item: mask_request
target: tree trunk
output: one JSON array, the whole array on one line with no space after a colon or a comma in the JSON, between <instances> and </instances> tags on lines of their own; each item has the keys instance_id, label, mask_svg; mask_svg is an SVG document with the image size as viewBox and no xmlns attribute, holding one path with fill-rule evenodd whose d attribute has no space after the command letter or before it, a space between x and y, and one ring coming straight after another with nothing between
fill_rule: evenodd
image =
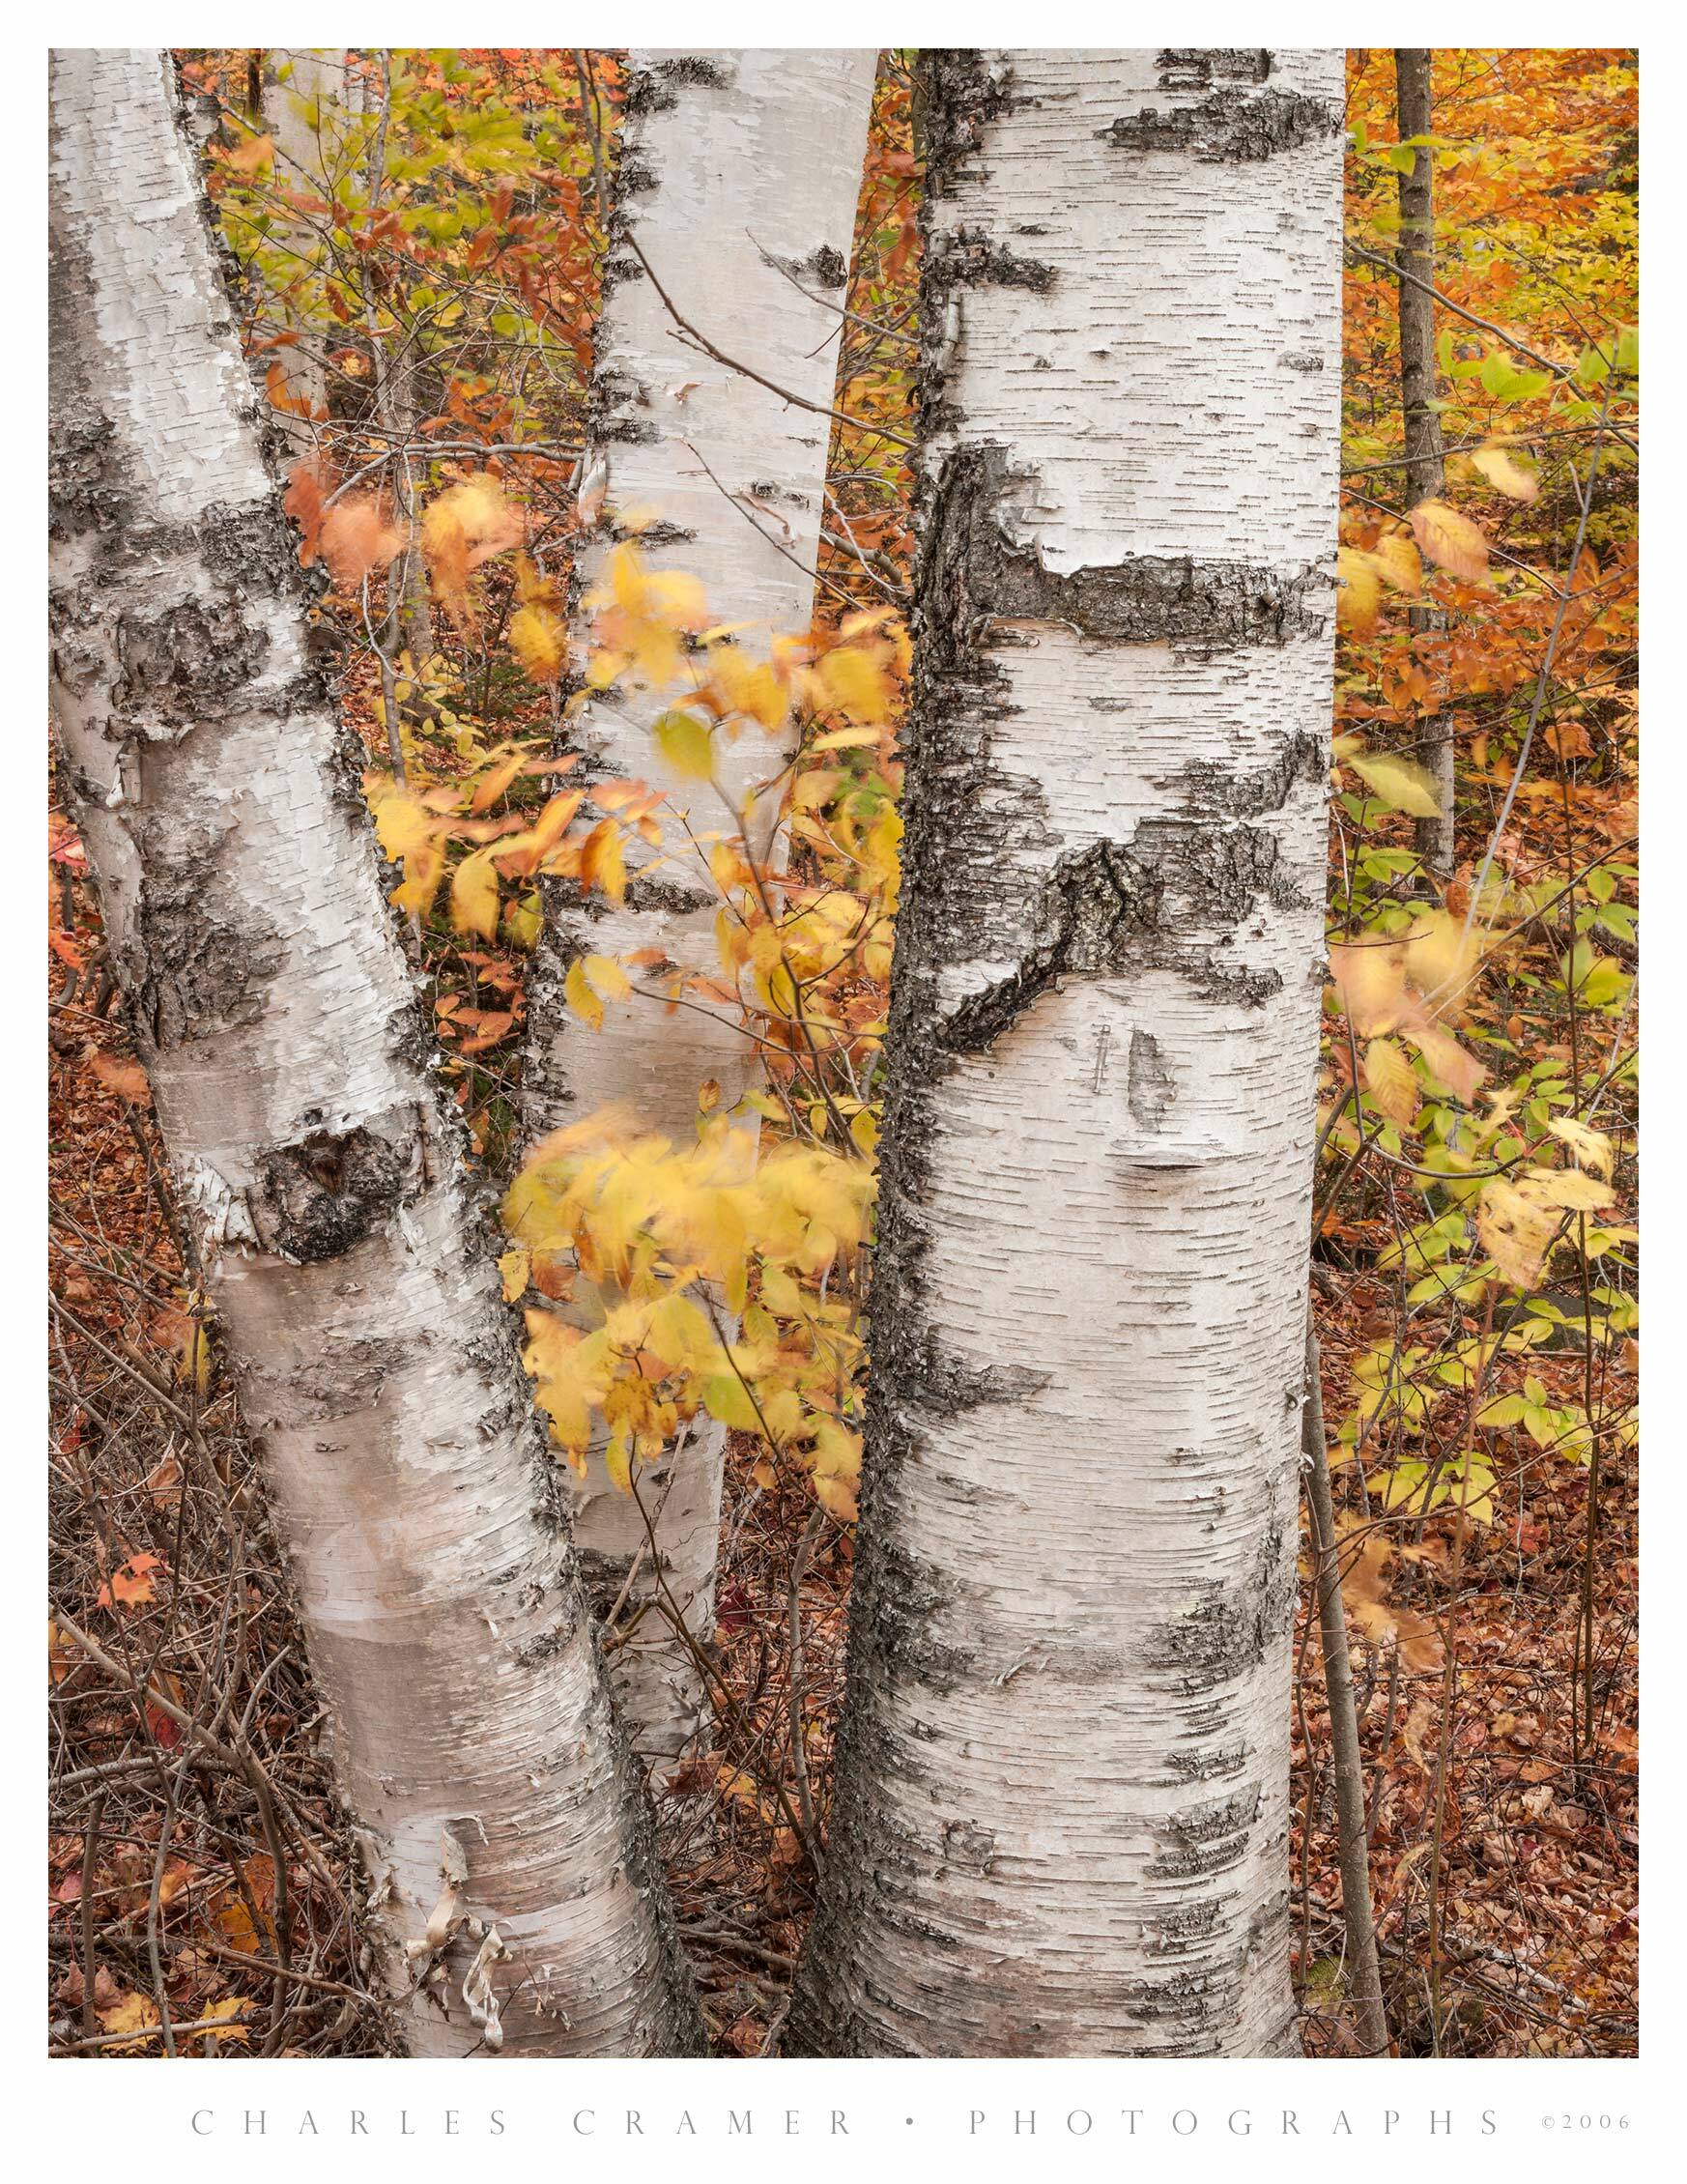
<instances>
[{"instance_id":1,"label":"tree trunk","mask_svg":"<svg viewBox=\"0 0 1687 2184\"><path fill-rule=\"evenodd\" d=\"M1389 2042L1377 1948L1365 1805L1365 1775L1343 1600L1340 1557L1324 1415L1319 1343L1308 1306L1305 1365L1306 1384L1302 1414L1302 1449L1336 1799L1346 1956L1345 1971L1361 2054L1387 2055Z\"/></svg>"},{"instance_id":2,"label":"tree trunk","mask_svg":"<svg viewBox=\"0 0 1687 2184\"><path fill-rule=\"evenodd\" d=\"M334 1760L371 1868L373 1916L415 2053L460 2055L500 2036L504 2053L630 2055L689 2050L699 2035L631 1766L614 1719L558 1497L422 1018L385 901L352 749L310 655L295 548L260 453L260 410L239 349L163 54L83 49L54 55L52 101L52 631L54 708L112 953L250 1430L266 1461L330 1721Z\"/></svg>"},{"instance_id":3,"label":"tree trunk","mask_svg":"<svg viewBox=\"0 0 1687 2184\"><path fill-rule=\"evenodd\" d=\"M1260 2055L1295 2047L1287 1961L1290 1636L1323 901L1338 439L1341 54L1321 50L928 53L922 560L872 1334L868 1440L842 1737L822 1899L796 1988L789 2047L828 2055Z\"/></svg>"},{"instance_id":4,"label":"tree trunk","mask_svg":"<svg viewBox=\"0 0 1687 2184\"><path fill-rule=\"evenodd\" d=\"M266 51L262 75L262 118L274 149L274 174L279 189L326 199L332 195L328 171L336 140L330 130L327 155L323 138L323 116L349 105L346 49L289 48ZM290 312L300 337L299 344L274 350L288 394L307 402L320 417L328 408L328 375L324 359L325 334L300 309ZM318 231L323 222L300 216L296 224L272 231L271 240L276 248L297 250L300 262L294 270L303 278L322 251ZM309 455L316 446L316 426L307 418L277 411L277 421L300 455Z\"/></svg>"},{"instance_id":5,"label":"tree trunk","mask_svg":"<svg viewBox=\"0 0 1687 2184\"><path fill-rule=\"evenodd\" d=\"M876 58L872 51L749 50L708 54L639 52L632 57L594 378L591 468L603 482L607 510L654 512L640 545L650 563L701 576L716 619L743 627L738 643L763 658L773 635L806 630L812 618L829 422L680 341L658 290L723 350L806 401L829 407ZM658 947L672 963L718 975L713 920L719 898L686 834L731 831L727 809L712 789L668 771L647 733L659 702L594 704L574 727L594 777L642 778L667 791L661 870L632 882L623 909L581 908L575 892L548 882L546 930L531 980L525 1101L529 1138L609 1103L626 1106L644 1130L690 1141L702 1082L716 1078L729 1107L758 1076L754 1048L734 1025L691 1009L665 1016L653 1001L614 1010L596 1034L568 1018L559 991L569 963L585 949L617 956ZM725 1428L701 1416L669 1480L653 1466L640 1476L672 1592L700 1638L711 1636ZM618 1692L642 1752L672 1757L694 1735L705 1698L688 1652L654 1611L611 1657ZM576 1534L599 1599L614 1602L647 1538L640 1509L609 1480L595 1451L576 1502ZM718 777L734 801L782 771L792 745L753 729L723 752ZM784 854L774 797L755 846L776 866ZM629 1623L657 1588L646 1554L627 1595ZM582 555L582 580L595 578L614 533L607 527Z\"/></svg>"},{"instance_id":6,"label":"tree trunk","mask_svg":"<svg viewBox=\"0 0 1687 2184\"><path fill-rule=\"evenodd\" d=\"M1436 377L1434 278L1433 151L1426 145L1417 148L1412 171L1399 175L1398 314L1406 463L1405 503L1408 508L1444 489L1444 452L1439 414L1435 406ZM1419 754L1434 782L1440 815L1415 821L1415 846L1431 873L1444 879L1451 876L1455 860L1455 750L1450 714L1425 724ZM1432 50L1395 49L1398 133L1402 144L1432 131ZM1410 611L1411 628L1419 635L1443 630L1445 618L1431 606L1415 605Z\"/></svg>"}]
</instances>

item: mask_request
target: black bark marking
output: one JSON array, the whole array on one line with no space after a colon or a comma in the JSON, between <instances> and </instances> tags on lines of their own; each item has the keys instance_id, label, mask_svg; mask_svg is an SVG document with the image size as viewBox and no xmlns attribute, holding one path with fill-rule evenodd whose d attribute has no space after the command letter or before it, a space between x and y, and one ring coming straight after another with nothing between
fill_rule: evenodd
<instances>
[{"instance_id":1,"label":"black bark marking","mask_svg":"<svg viewBox=\"0 0 1687 2184\"><path fill-rule=\"evenodd\" d=\"M1209 90L1215 81L1265 83L1272 72L1273 58L1271 49L1171 48L1161 50L1157 58L1160 90Z\"/></svg>"},{"instance_id":2,"label":"black bark marking","mask_svg":"<svg viewBox=\"0 0 1687 2184\"><path fill-rule=\"evenodd\" d=\"M630 148L623 148L616 179L617 199L621 201L639 195L653 193L659 187L656 176L638 152Z\"/></svg>"},{"instance_id":3,"label":"black bark marking","mask_svg":"<svg viewBox=\"0 0 1687 2184\"><path fill-rule=\"evenodd\" d=\"M942 1829L942 1860L982 1875L989 1870L995 1857L996 1838L993 1829L964 1821L945 1823Z\"/></svg>"},{"instance_id":4,"label":"black bark marking","mask_svg":"<svg viewBox=\"0 0 1687 2184\"><path fill-rule=\"evenodd\" d=\"M1022 1402L1048 1386L1053 1374L1043 1370L998 1364L978 1367L966 1365L952 1352L940 1347L929 1330L910 1364L908 1378L910 1393L917 1390L922 1400L951 1415L990 1405Z\"/></svg>"},{"instance_id":5,"label":"black bark marking","mask_svg":"<svg viewBox=\"0 0 1687 2184\"><path fill-rule=\"evenodd\" d=\"M224 714L261 673L271 647L267 632L243 618L237 596L226 593L209 600L184 598L153 618L123 613L116 628L118 675L110 696L117 718L143 728L181 728Z\"/></svg>"},{"instance_id":6,"label":"black bark marking","mask_svg":"<svg viewBox=\"0 0 1687 2184\"><path fill-rule=\"evenodd\" d=\"M1150 106L1133 115L1122 116L1097 134L1120 149L1132 152L1187 154L1203 162L1231 161L1257 162L1341 132L1344 123L1339 107L1298 92L1219 88L1193 104L1160 110Z\"/></svg>"},{"instance_id":7,"label":"black bark marking","mask_svg":"<svg viewBox=\"0 0 1687 2184\"><path fill-rule=\"evenodd\" d=\"M298 1143L273 1148L261 1160L253 1215L264 1246L299 1263L309 1264L338 1257L386 1224L404 1198L411 1164L389 1141L359 1126L343 1135L317 1129Z\"/></svg>"},{"instance_id":8,"label":"black bark marking","mask_svg":"<svg viewBox=\"0 0 1687 2184\"><path fill-rule=\"evenodd\" d=\"M925 204L951 194L964 165L977 158L985 126L1014 108L1013 70L999 61L993 67L982 50L930 48L922 54L919 66L922 118L925 124Z\"/></svg>"},{"instance_id":9,"label":"black bark marking","mask_svg":"<svg viewBox=\"0 0 1687 2184\"><path fill-rule=\"evenodd\" d=\"M1272 762L1249 773L1239 773L1214 762L1193 761L1174 776L1157 782L1155 786L1179 794L1191 814L1245 819L1259 818L1282 809L1298 784L1322 784L1330 766L1328 737L1302 731L1288 740Z\"/></svg>"},{"instance_id":10,"label":"black bark marking","mask_svg":"<svg viewBox=\"0 0 1687 2184\"><path fill-rule=\"evenodd\" d=\"M688 545L695 541L697 534L693 530L664 518L658 518L631 530L613 520L601 527L615 543L632 542L643 550Z\"/></svg>"},{"instance_id":11,"label":"black bark marking","mask_svg":"<svg viewBox=\"0 0 1687 2184\"><path fill-rule=\"evenodd\" d=\"M116 962L131 991L134 1027L145 1049L159 1053L228 1029L260 1021L267 1010L263 987L280 968L285 953L277 934L255 924L250 908L243 904L239 920L225 914L216 899L212 852L177 861L148 850L143 839L139 844L143 872L129 944Z\"/></svg>"},{"instance_id":12,"label":"black bark marking","mask_svg":"<svg viewBox=\"0 0 1687 2184\"><path fill-rule=\"evenodd\" d=\"M1207 1581L1190 1612L1166 1622L1147 1637L1143 1667L1178 1678L1186 1694L1193 1698L1217 1688L1260 1663L1287 1632L1294 1579L1284 1553L1284 1537L1274 1518L1266 1529L1247 1578L1240 1582Z\"/></svg>"},{"instance_id":13,"label":"black bark marking","mask_svg":"<svg viewBox=\"0 0 1687 2184\"><path fill-rule=\"evenodd\" d=\"M1185 1956L1193 1951L1199 1953L1203 1944L1210 1940L1217 1928L1221 1908L1216 1899L1165 1907L1151 1921L1150 1954L1161 1957Z\"/></svg>"},{"instance_id":14,"label":"black bark marking","mask_svg":"<svg viewBox=\"0 0 1687 2184\"><path fill-rule=\"evenodd\" d=\"M596 444L653 445L661 440L659 428L650 420L634 417L605 417L596 422L592 437Z\"/></svg>"},{"instance_id":15,"label":"black bark marking","mask_svg":"<svg viewBox=\"0 0 1687 2184\"><path fill-rule=\"evenodd\" d=\"M679 103L674 86L684 85L696 88L729 89L735 80L733 71L720 62L701 54L674 55L647 69L638 69L629 72L624 101L624 115L629 116L672 110Z\"/></svg>"},{"instance_id":16,"label":"black bark marking","mask_svg":"<svg viewBox=\"0 0 1687 2184\"><path fill-rule=\"evenodd\" d=\"M775 258L774 262L779 268L799 280L806 280L820 288L836 289L846 285L849 272L848 261L831 243L822 241L805 257L798 259Z\"/></svg>"},{"instance_id":17,"label":"black bark marking","mask_svg":"<svg viewBox=\"0 0 1687 2184\"><path fill-rule=\"evenodd\" d=\"M1312 565L1285 571L1244 563L1143 555L1063 573L1049 570L1034 547L1015 545L1004 532L1002 518L1015 497L1035 483L1031 474L1012 469L1002 447L986 445L958 448L947 461L933 515L948 528L936 550L960 581L942 603L980 635L992 620L1059 622L1100 642L1135 644L1167 643L1208 650L1284 642L1296 635L1322 635L1328 624L1331 592L1329 572Z\"/></svg>"},{"instance_id":18,"label":"black bark marking","mask_svg":"<svg viewBox=\"0 0 1687 2184\"><path fill-rule=\"evenodd\" d=\"M1212 1744L1203 1743L1198 1750L1170 1754L1167 1763L1169 1770L1177 1779L1189 1782L1223 1779L1241 1774L1245 1768L1249 1755L1247 1744L1240 1739L1223 1739Z\"/></svg>"},{"instance_id":19,"label":"black bark marking","mask_svg":"<svg viewBox=\"0 0 1687 2184\"><path fill-rule=\"evenodd\" d=\"M112 464L114 429L109 419L88 410L63 417L55 423L50 442L48 480L48 528L51 538L66 540L90 532L117 532L129 519L130 503ZM55 341L55 373L59 370Z\"/></svg>"},{"instance_id":20,"label":"black bark marking","mask_svg":"<svg viewBox=\"0 0 1687 2184\"><path fill-rule=\"evenodd\" d=\"M1129 1049L1127 1101L1131 1115L1143 1129L1156 1132L1162 1128L1177 1100L1177 1083L1162 1058L1158 1043L1150 1033L1138 1028L1132 1030Z\"/></svg>"},{"instance_id":21,"label":"black bark marking","mask_svg":"<svg viewBox=\"0 0 1687 2184\"><path fill-rule=\"evenodd\" d=\"M674 916L694 915L719 908L719 897L707 890L635 873L629 876L624 900L624 907L637 912L659 910Z\"/></svg>"},{"instance_id":22,"label":"black bark marking","mask_svg":"<svg viewBox=\"0 0 1687 2184\"><path fill-rule=\"evenodd\" d=\"M1054 288L1058 278L1055 268L1042 261L1018 255L989 240L979 228L962 228L932 242L923 277L935 280L943 294L957 287L1019 287L1044 295Z\"/></svg>"}]
</instances>

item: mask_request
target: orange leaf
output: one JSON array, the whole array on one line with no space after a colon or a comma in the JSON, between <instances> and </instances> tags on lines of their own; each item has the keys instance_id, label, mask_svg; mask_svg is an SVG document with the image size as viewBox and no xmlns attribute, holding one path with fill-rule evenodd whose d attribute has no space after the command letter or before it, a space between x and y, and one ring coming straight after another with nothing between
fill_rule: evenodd
<instances>
[{"instance_id":1,"label":"orange leaf","mask_svg":"<svg viewBox=\"0 0 1687 2184\"><path fill-rule=\"evenodd\" d=\"M367 576L388 565L406 544L406 534L386 522L374 496L365 495L337 502L320 526L320 549L338 589L349 591L357 589Z\"/></svg>"},{"instance_id":2,"label":"orange leaf","mask_svg":"<svg viewBox=\"0 0 1687 2184\"><path fill-rule=\"evenodd\" d=\"M150 1084L145 1072L137 1062L116 1058L100 1052L92 1052L89 1057L89 1064L96 1078L108 1090L133 1105L144 1107L151 1106Z\"/></svg>"},{"instance_id":3,"label":"orange leaf","mask_svg":"<svg viewBox=\"0 0 1687 2184\"><path fill-rule=\"evenodd\" d=\"M144 1552L133 1555L114 1571L108 1583L100 1588L97 1597L99 1606L109 1607L115 1604L130 1607L146 1604L156 1597L155 1576L165 1567L162 1558L155 1553Z\"/></svg>"},{"instance_id":4,"label":"orange leaf","mask_svg":"<svg viewBox=\"0 0 1687 2184\"><path fill-rule=\"evenodd\" d=\"M1462 582L1478 583L1488 571L1489 544L1478 528L1469 519L1443 502L1425 499L1410 511L1409 520L1421 552Z\"/></svg>"}]
</instances>

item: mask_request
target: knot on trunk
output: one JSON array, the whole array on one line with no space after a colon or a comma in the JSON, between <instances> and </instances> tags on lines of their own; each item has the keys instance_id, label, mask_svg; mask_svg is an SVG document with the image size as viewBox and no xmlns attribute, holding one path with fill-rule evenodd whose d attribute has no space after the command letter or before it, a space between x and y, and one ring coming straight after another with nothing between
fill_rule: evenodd
<instances>
[{"instance_id":1,"label":"knot on trunk","mask_svg":"<svg viewBox=\"0 0 1687 2184\"><path fill-rule=\"evenodd\" d=\"M360 1126L342 1135L317 1130L299 1143L272 1149L262 1163L257 1209L265 1245L300 1263L312 1263L340 1256L387 1221L403 1200L408 1164L391 1143Z\"/></svg>"}]
</instances>

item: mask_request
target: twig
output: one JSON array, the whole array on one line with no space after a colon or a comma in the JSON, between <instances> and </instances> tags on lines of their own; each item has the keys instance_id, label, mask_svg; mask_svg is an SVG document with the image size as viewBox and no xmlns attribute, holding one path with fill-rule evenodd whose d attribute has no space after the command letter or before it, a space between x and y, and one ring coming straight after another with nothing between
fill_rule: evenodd
<instances>
[{"instance_id":1,"label":"twig","mask_svg":"<svg viewBox=\"0 0 1687 2184\"><path fill-rule=\"evenodd\" d=\"M671 318L692 344L728 368L759 384L787 403L853 429L870 432L912 451L916 443L885 425L855 417L825 404L815 403L780 386L761 373L721 350L679 311L658 277L630 227L623 239L639 260Z\"/></svg>"},{"instance_id":2,"label":"twig","mask_svg":"<svg viewBox=\"0 0 1687 2184\"><path fill-rule=\"evenodd\" d=\"M1316 1583L1338 1814L1343 1913L1349 1962L1349 1982L1362 2053L1372 2056L1389 2053L1389 2039L1379 1968L1367 1843L1364 1774L1346 1626L1323 1408L1319 1347L1309 1308L1306 1338L1306 1387L1302 1414L1302 1451L1316 1567Z\"/></svg>"}]
</instances>

